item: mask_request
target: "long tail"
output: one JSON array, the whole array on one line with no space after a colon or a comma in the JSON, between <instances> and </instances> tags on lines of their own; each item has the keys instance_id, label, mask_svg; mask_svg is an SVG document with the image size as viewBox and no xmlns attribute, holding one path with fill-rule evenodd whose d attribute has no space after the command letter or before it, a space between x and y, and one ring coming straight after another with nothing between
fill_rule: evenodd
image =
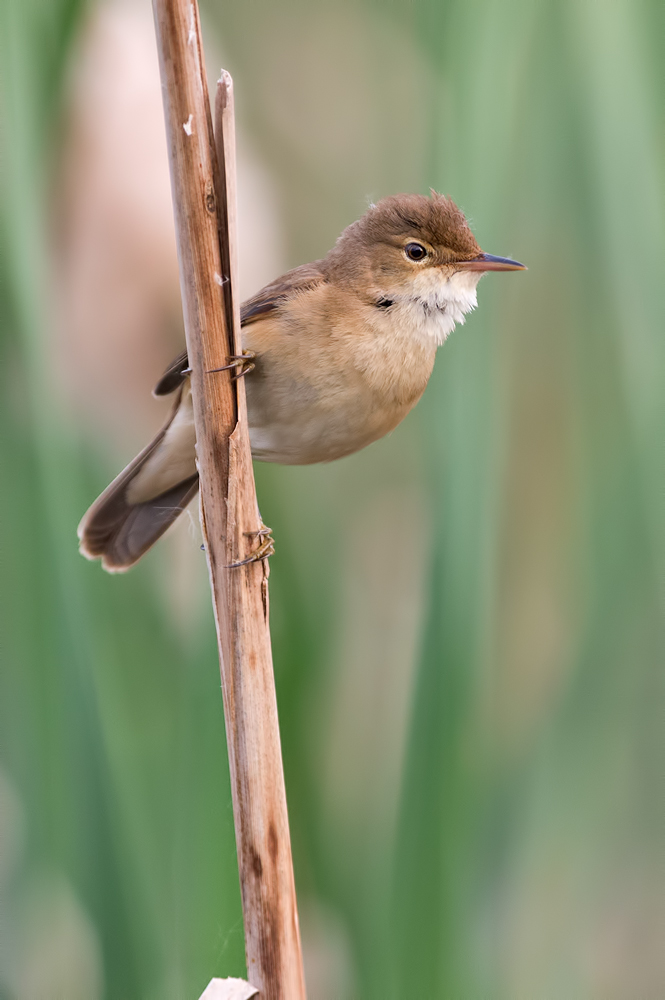
<instances>
[{"instance_id":1,"label":"long tail","mask_svg":"<svg viewBox=\"0 0 665 1000\"><path fill-rule=\"evenodd\" d=\"M81 553L88 559L101 558L103 568L110 572L122 572L130 568L167 529L185 508L198 490L198 475L196 467L195 435L189 379L181 386L169 419L149 445L128 465L91 506L81 521L78 530Z\"/></svg>"}]
</instances>

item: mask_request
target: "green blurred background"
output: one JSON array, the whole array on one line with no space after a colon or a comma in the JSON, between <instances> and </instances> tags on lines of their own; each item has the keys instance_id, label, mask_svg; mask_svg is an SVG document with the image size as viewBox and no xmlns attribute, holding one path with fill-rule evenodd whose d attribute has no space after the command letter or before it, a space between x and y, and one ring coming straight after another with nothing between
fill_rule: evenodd
<instances>
[{"instance_id":1,"label":"green blurred background","mask_svg":"<svg viewBox=\"0 0 665 1000\"><path fill-rule=\"evenodd\" d=\"M340 230L382 194L437 188L463 207L484 250L526 261L527 274L486 276L479 288L480 308L442 349L424 401L389 438L329 468L256 467L262 513L278 538L271 579L274 656L310 1000L660 1000L665 994L665 699L663 649L665 448L664 224L665 7L654 0L337 0L325 3L205 0L203 11L211 79L222 63L235 77L240 151L241 268L245 295L289 267L325 254ZM149 389L183 339L154 38L148 0L0 0L0 70L3 132L0 232L1 362L0 999L13 1000L195 1000L213 975L244 975L243 941L219 679L205 570L193 518L187 519L129 575L112 578L76 554L75 526L89 503L159 424L164 414Z\"/></svg>"}]
</instances>

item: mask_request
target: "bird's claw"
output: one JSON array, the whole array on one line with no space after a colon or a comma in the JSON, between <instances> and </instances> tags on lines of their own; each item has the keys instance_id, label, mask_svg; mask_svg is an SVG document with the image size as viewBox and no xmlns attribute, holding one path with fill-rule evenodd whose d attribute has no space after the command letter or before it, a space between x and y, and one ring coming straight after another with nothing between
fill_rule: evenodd
<instances>
[{"instance_id":1,"label":"bird's claw","mask_svg":"<svg viewBox=\"0 0 665 1000\"><path fill-rule=\"evenodd\" d=\"M234 381L244 376L255 368L255 352L248 350L243 350L241 355L232 355L228 357L229 364L215 369L208 370L208 374L239 368L231 377Z\"/></svg>"},{"instance_id":2,"label":"bird's claw","mask_svg":"<svg viewBox=\"0 0 665 1000\"><path fill-rule=\"evenodd\" d=\"M259 538L259 544L257 549L244 559L231 564L226 568L238 568L256 562L262 562L266 560L275 553L275 549L274 540L271 529L262 524L260 528L256 531L244 533L246 537Z\"/></svg>"}]
</instances>

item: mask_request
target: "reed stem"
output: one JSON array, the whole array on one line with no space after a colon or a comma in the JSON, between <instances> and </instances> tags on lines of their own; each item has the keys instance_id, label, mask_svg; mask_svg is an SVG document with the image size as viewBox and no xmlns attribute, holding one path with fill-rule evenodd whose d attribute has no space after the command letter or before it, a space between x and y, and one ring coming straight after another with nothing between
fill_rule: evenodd
<instances>
[{"instance_id":1,"label":"reed stem","mask_svg":"<svg viewBox=\"0 0 665 1000\"><path fill-rule=\"evenodd\" d=\"M163 91L184 316L196 426L202 526L208 562L218 640L244 922L248 978L264 1000L305 1000L305 992L268 621L268 563L256 562L232 569L258 546L260 523L253 475L243 380L232 381L228 371L217 372L240 347L239 301L237 297L236 182L233 89L230 76L224 72L218 86L216 106L217 143L214 136L207 89L198 10L195 0L153 0Z\"/></svg>"}]
</instances>

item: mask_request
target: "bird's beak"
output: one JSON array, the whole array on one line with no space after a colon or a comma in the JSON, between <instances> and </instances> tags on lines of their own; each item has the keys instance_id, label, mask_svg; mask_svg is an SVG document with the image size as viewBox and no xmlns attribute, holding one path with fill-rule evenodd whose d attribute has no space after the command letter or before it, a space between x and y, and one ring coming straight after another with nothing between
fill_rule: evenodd
<instances>
[{"instance_id":1,"label":"bird's beak","mask_svg":"<svg viewBox=\"0 0 665 1000\"><path fill-rule=\"evenodd\" d=\"M464 270L481 271L498 271L521 270L526 269L525 265L511 259L492 255L485 253L481 253L476 257L469 260L456 262L457 267Z\"/></svg>"}]
</instances>

